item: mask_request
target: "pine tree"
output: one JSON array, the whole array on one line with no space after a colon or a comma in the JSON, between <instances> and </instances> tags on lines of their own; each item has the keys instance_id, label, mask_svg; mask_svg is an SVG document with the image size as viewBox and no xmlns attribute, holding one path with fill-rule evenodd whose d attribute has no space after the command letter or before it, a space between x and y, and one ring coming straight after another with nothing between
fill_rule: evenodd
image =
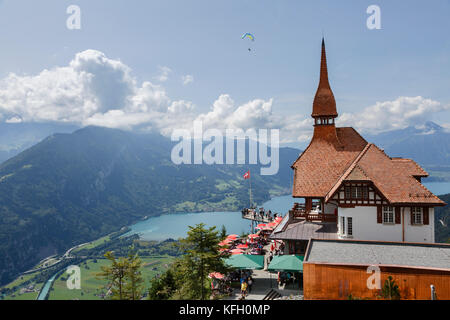
<instances>
[{"instance_id":1,"label":"pine tree","mask_svg":"<svg viewBox=\"0 0 450 320\"><path fill-rule=\"evenodd\" d=\"M220 236L220 240L224 240L227 236L227 231L225 225L222 225Z\"/></svg>"},{"instance_id":2,"label":"pine tree","mask_svg":"<svg viewBox=\"0 0 450 320\"><path fill-rule=\"evenodd\" d=\"M151 281L148 298L150 300L167 300L171 298L176 289L176 282L173 273L169 268L161 277L156 277Z\"/></svg>"},{"instance_id":3,"label":"pine tree","mask_svg":"<svg viewBox=\"0 0 450 320\"><path fill-rule=\"evenodd\" d=\"M207 277L210 272L226 272L227 270L219 250L219 244L220 238L214 226L207 230L202 222L194 227L189 226L188 237L180 241L186 253L181 259L179 273L182 279L183 283L180 293L184 299L198 299L205 300L207 296L209 286L209 282Z\"/></svg>"},{"instance_id":4,"label":"pine tree","mask_svg":"<svg viewBox=\"0 0 450 320\"><path fill-rule=\"evenodd\" d=\"M122 257L116 258L112 252L107 252L104 256L111 262L111 266L102 266L101 268L102 272L96 275L107 280L110 293L110 298L114 300L137 300L141 298L143 289L142 287L143 279L141 273L142 262L137 253L131 248L127 257Z\"/></svg>"},{"instance_id":5,"label":"pine tree","mask_svg":"<svg viewBox=\"0 0 450 320\"><path fill-rule=\"evenodd\" d=\"M126 298L129 300L139 300L142 296L143 289L142 285L144 281L140 270L142 266L142 261L134 249L135 248L131 248L129 252L127 260L128 266L127 265L126 278L127 282L125 287L126 291Z\"/></svg>"},{"instance_id":6,"label":"pine tree","mask_svg":"<svg viewBox=\"0 0 450 320\"><path fill-rule=\"evenodd\" d=\"M111 262L111 266L102 266L101 268L102 272L96 275L107 280L111 299L116 300L124 300L126 295L125 280L128 268L128 260L122 257L116 259L111 251L109 251L103 256Z\"/></svg>"}]
</instances>

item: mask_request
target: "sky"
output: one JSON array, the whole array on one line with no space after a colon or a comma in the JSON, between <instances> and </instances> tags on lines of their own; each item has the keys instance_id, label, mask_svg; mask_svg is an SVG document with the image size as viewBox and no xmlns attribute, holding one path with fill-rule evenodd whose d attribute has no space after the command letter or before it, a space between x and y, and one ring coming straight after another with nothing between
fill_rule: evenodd
<instances>
[{"instance_id":1,"label":"sky","mask_svg":"<svg viewBox=\"0 0 450 320\"><path fill-rule=\"evenodd\" d=\"M167 136L176 128L191 128L194 120L202 120L207 128L280 128L282 143L304 143L309 140L312 130L311 110L319 75L321 40L325 36L330 83L336 99L339 114L338 125L353 126L362 132L374 133L416 125L431 119L450 130L450 18L450 0L420 1L375 1L353 0L334 1L242 0L213 1L209 0L174 1L104 0L1 0L0 7L0 122L59 122L114 127L130 130L156 130ZM371 4L380 7L381 30L367 28L367 9ZM68 9L73 4L80 8L80 29L67 29ZM240 38L247 31L255 36L255 42Z\"/></svg>"}]
</instances>

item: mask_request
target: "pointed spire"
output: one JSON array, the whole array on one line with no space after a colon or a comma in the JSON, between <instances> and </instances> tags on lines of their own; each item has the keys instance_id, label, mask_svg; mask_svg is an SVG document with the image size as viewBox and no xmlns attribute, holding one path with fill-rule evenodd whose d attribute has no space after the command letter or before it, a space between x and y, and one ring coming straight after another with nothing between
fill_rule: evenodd
<instances>
[{"instance_id":1,"label":"pointed spire","mask_svg":"<svg viewBox=\"0 0 450 320\"><path fill-rule=\"evenodd\" d=\"M312 117L337 117L336 104L335 99L328 80L328 76L326 56L325 43L324 38L322 38L322 54L321 58L320 79L319 84L313 104L313 110Z\"/></svg>"}]
</instances>

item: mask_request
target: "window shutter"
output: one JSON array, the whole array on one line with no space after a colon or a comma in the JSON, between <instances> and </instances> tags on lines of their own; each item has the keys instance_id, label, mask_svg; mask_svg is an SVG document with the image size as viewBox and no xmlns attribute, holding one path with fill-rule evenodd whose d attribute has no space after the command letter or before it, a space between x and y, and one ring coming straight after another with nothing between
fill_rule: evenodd
<instances>
[{"instance_id":1,"label":"window shutter","mask_svg":"<svg viewBox=\"0 0 450 320\"><path fill-rule=\"evenodd\" d=\"M429 225L429 208L427 207L423 207L423 224L425 225Z\"/></svg>"},{"instance_id":2,"label":"window shutter","mask_svg":"<svg viewBox=\"0 0 450 320\"><path fill-rule=\"evenodd\" d=\"M398 207L395 207L395 224L401 224L401 214L400 209L402 208Z\"/></svg>"},{"instance_id":3,"label":"window shutter","mask_svg":"<svg viewBox=\"0 0 450 320\"><path fill-rule=\"evenodd\" d=\"M382 207L383 206L379 205L377 207L377 223L382 223Z\"/></svg>"}]
</instances>

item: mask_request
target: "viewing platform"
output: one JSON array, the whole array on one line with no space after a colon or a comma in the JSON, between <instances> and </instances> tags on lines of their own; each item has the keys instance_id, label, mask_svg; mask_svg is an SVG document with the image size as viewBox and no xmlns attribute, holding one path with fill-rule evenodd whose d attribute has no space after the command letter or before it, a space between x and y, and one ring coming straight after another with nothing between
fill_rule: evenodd
<instances>
[{"instance_id":1,"label":"viewing platform","mask_svg":"<svg viewBox=\"0 0 450 320\"><path fill-rule=\"evenodd\" d=\"M269 223L274 221L274 219L273 214L271 217L267 215L267 212L264 212L262 215L259 210L255 209L250 209L246 208L241 211L243 220L244 219L260 222L263 223Z\"/></svg>"}]
</instances>

